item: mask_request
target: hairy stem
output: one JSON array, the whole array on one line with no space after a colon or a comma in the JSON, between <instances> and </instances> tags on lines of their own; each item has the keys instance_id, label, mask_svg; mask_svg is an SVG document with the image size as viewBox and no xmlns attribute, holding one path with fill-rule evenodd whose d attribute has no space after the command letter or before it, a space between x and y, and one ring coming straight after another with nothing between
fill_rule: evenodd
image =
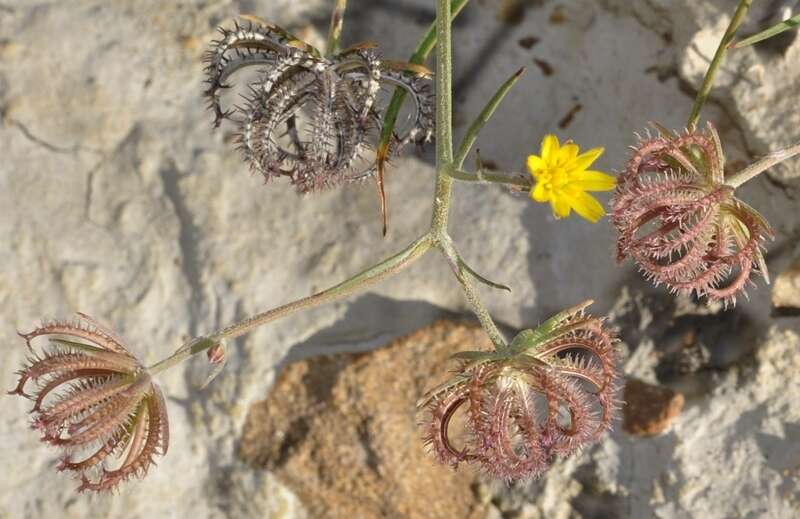
<instances>
[{"instance_id":1,"label":"hairy stem","mask_svg":"<svg viewBox=\"0 0 800 519\"><path fill-rule=\"evenodd\" d=\"M447 227L452 187L452 178L449 173L453 168L452 117L452 64L451 5L450 0L437 0L436 89L436 165L437 169L431 232L437 246L448 260L474 313L498 350L506 347L505 339L496 326L471 282L469 273L465 273L461 266L462 262L447 232ZM483 123L479 122L475 125L478 130Z\"/></svg>"},{"instance_id":2,"label":"hairy stem","mask_svg":"<svg viewBox=\"0 0 800 519\"><path fill-rule=\"evenodd\" d=\"M437 10L436 27L437 43L435 84L436 88L436 184L434 196L431 230L432 234L438 241L446 233L452 187L452 180L446 172L453 162L452 125L452 49L451 26L451 7L450 0L437 0Z\"/></svg>"},{"instance_id":3,"label":"hairy stem","mask_svg":"<svg viewBox=\"0 0 800 519\"><path fill-rule=\"evenodd\" d=\"M344 17L344 13L347 5L347 0L334 0L335 2L334 7L332 11L329 31L327 40L326 51L327 55L331 56L337 53L339 49Z\"/></svg>"},{"instance_id":4,"label":"hairy stem","mask_svg":"<svg viewBox=\"0 0 800 519\"><path fill-rule=\"evenodd\" d=\"M458 277L463 292L471 307L473 312L476 316L497 350L501 351L507 347L506 339L496 326L489 312L483 304L476 290L475 286L471 282L469 274Z\"/></svg>"},{"instance_id":5,"label":"hairy stem","mask_svg":"<svg viewBox=\"0 0 800 519\"><path fill-rule=\"evenodd\" d=\"M703 81L695 99L687 124L687 128L691 131L695 129L700 116L701 110L705 102L712 87L716 73L717 72L727 53L728 47L733 40L736 32L743 21L752 3L752 0L740 0L737 8L725 33L724 34L708 68Z\"/></svg>"},{"instance_id":6,"label":"hairy stem","mask_svg":"<svg viewBox=\"0 0 800 519\"><path fill-rule=\"evenodd\" d=\"M477 292L471 278L473 275L470 269L464 267L464 263L454 245L448 236L439 243L440 250L448 261L455 276L461 286L465 296L470 305L473 312L476 316L497 350L501 350L506 348L506 340L495 324L489 312L484 305Z\"/></svg>"},{"instance_id":7,"label":"hairy stem","mask_svg":"<svg viewBox=\"0 0 800 519\"><path fill-rule=\"evenodd\" d=\"M369 268L341 283L323 291L277 308L259 314L213 333L212 337L232 339L240 336L262 325L300 310L317 306L323 303L329 302L363 290L372 285L400 271L412 263L428 250L432 243L426 234L415 241L399 253Z\"/></svg>"},{"instance_id":8,"label":"hairy stem","mask_svg":"<svg viewBox=\"0 0 800 519\"><path fill-rule=\"evenodd\" d=\"M313 308L322 304L333 301L364 290L382 280L395 274L407 267L431 248L432 242L428 235L426 234L395 255L369 268L341 283L312 295L263 312L221 329L206 336L192 340L170 357L159 362L149 368L152 374L162 371L196 354L206 350L222 340L235 338L245 334L265 324L290 315L302 310Z\"/></svg>"},{"instance_id":9,"label":"hairy stem","mask_svg":"<svg viewBox=\"0 0 800 519\"><path fill-rule=\"evenodd\" d=\"M735 189L775 165L800 153L800 142L792 146L772 152L753 164L729 177L724 183Z\"/></svg>"},{"instance_id":10,"label":"hairy stem","mask_svg":"<svg viewBox=\"0 0 800 519\"><path fill-rule=\"evenodd\" d=\"M396 120L406 96L406 91L398 86L395 90L387 108L381 133L378 148L379 152L383 151L384 157L388 152L388 147L391 136L396 124ZM410 63L421 65L427 61L428 57L437 41L437 34L438 22L434 21L423 38L419 43L409 60ZM450 17L451 22L458 15L468 2L468 0L452 0L450 5L451 7Z\"/></svg>"}]
</instances>

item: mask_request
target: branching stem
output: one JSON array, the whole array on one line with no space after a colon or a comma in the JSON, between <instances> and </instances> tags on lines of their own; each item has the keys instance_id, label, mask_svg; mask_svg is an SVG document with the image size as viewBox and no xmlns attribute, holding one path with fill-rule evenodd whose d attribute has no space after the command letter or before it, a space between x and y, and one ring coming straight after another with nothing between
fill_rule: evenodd
<instances>
[{"instance_id":1,"label":"branching stem","mask_svg":"<svg viewBox=\"0 0 800 519\"><path fill-rule=\"evenodd\" d=\"M454 273L472 309L497 348L506 348L506 341L483 304L473 284L473 274L460 257L448 234L447 228L453 179L471 180L466 172L456 171L454 164L452 133L452 48L451 27L454 8L460 10L468 0L437 0L437 17L435 27L435 36L437 56L436 71L436 177L431 226L430 230L397 254L328 289L252 316L205 336L190 340L172 355L148 368L154 375L216 345L241 336L267 323L359 292L401 271L434 247L440 250L451 265ZM475 139L479 130L494 110L502 97L520 75L520 70L501 88L502 93L495 96L473 125L460 149L459 166ZM328 53L335 53L339 43L346 0L336 0L331 20L331 26L328 42ZM434 40L429 33L414 56L420 60L426 57ZM480 280L498 288L507 288L476 276ZM495 174L488 174L486 178L495 179Z\"/></svg>"},{"instance_id":2,"label":"branching stem","mask_svg":"<svg viewBox=\"0 0 800 519\"><path fill-rule=\"evenodd\" d=\"M192 340L170 357L150 367L152 374L161 371L211 347L223 340L230 340L245 334L263 325L302 310L313 308L322 304L346 297L354 293L361 291L402 270L411 264L431 248L432 242L428 235L424 235L397 254L369 268L341 283L312 295L263 312L221 329L207 336Z\"/></svg>"},{"instance_id":3,"label":"branching stem","mask_svg":"<svg viewBox=\"0 0 800 519\"><path fill-rule=\"evenodd\" d=\"M477 292L476 288L472 282L473 275L470 270L464 267L464 263L452 241L449 236L444 236L440 242L438 247L447 260L456 278L459 282L466 298L476 316L497 350L503 350L506 346L506 340L495 324L489 312L486 308Z\"/></svg>"}]
</instances>

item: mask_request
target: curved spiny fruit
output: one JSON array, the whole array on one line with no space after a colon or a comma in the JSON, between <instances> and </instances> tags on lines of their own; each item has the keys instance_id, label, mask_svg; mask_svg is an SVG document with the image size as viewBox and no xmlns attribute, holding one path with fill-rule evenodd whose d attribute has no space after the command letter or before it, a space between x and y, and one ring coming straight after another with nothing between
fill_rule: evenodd
<instances>
[{"instance_id":1,"label":"curved spiny fruit","mask_svg":"<svg viewBox=\"0 0 800 519\"><path fill-rule=\"evenodd\" d=\"M694 131L679 135L660 130L660 136L644 138L635 146L624 172L620 175L612 204L611 220L619 232L617 244L617 260L633 258L645 276L657 285L663 283L673 292L690 293L729 303L735 303L736 296L743 292L752 272L757 271L767 277L766 265L761 250L764 242L773 235L770 226L758 212L734 196L734 187L725 184L724 157L716 130L710 123L705 131Z\"/></svg>"},{"instance_id":2,"label":"curved spiny fruit","mask_svg":"<svg viewBox=\"0 0 800 519\"><path fill-rule=\"evenodd\" d=\"M555 315L535 330L527 330L519 334L505 350L489 352L469 351L453 355L462 363L453 377L424 396L418 404L425 410L424 437L439 462L457 466L460 462L477 463L489 475L510 481L540 476L558 456L566 457L599 438L609 428L617 410L618 378L615 339L600 319L583 314L590 301ZM452 418L460 410L465 415L467 440L464 446L456 447L452 438Z\"/></svg>"},{"instance_id":3,"label":"curved spiny fruit","mask_svg":"<svg viewBox=\"0 0 800 519\"><path fill-rule=\"evenodd\" d=\"M401 135L393 134L388 150L390 156L397 153L408 142L428 142L433 136L433 98L428 70L415 65L380 60L373 44L359 44L326 58L313 47L278 27L253 17L243 17L245 23L236 22L232 30L221 28L222 38L213 42L211 48L205 55L209 105L215 115L215 127L225 118L237 122L239 147L249 167L267 180L287 176L300 194L374 177L378 169L378 161L374 149L383 124L383 110L378 95L382 87L396 86L404 89L414 103L409 128ZM230 87L228 81L235 72L250 66L258 66L261 76L251 84L243 105L226 110L221 106L220 91Z\"/></svg>"},{"instance_id":4,"label":"curved spiny fruit","mask_svg":"<svg viewBox=\"0 0 800 519\"><path fill-rule=\"evenodd\" d=\"M133 477L143 477L154 462L155 457L166 453L169 441L169 428L163 395L146 370L128 351L119 337L86 315L80 314L74 322L56 321L48 323L26 334L21 334L31 352L27 363L19 372L18 386L8 393L25 397L34 401L32 427L41 432L41 441L60 448L64 454L57 469L72 471L80 481L79 491L106 491ZM36 354L33 342L41 338L50 340Z\"/></svg>"}]
</instances>

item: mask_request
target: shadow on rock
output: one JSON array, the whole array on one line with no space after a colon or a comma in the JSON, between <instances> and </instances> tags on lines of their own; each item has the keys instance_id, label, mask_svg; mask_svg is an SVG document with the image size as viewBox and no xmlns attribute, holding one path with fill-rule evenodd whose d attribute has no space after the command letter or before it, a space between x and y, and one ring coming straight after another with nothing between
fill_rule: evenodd
<instances>
[{"instance_id":1,"label":"shadow on rock","mask_svg":"<svg viewBox=\"0 0 800 519\"><path fill-rule=\"evenodd\" d=\"M265 400L252 406L246 420L239 448L239 457L251 465L271 471L301 499L312 517L343 518L361 517L448 518L481 518L486 516L488 504L474 495L478 476L466 467L456 471L436 463L423 445L414 402L428 389L443 381L452 365L449 356L465 348L489 348L485 332L474 324L450 321L438 321L375 351L309 356L284 366ZM365 313L377 312L388 301L374 296L365 296L342 323L359 322Z\"/></svg>"}]
</instances>

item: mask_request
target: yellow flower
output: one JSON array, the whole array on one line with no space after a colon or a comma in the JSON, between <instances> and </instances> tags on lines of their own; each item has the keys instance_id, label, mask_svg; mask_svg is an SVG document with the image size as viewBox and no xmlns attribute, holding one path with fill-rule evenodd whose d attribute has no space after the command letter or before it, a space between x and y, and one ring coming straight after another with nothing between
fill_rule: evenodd
<instances>
[{"instance_id":1,"label":"yellow flower","mask_svg":"<svg viewBox=\"0 0 800 519\"><path fill-rule=\"evenodd\" d=\"M614 189L616 182L615 178L605 173L586 169L605 151L599 146L579 155L580 148L570 141L561 146L556 135L546 135L542 141L540 155L530 155L527 159L527 166L536 183L531 192L531 198L538 202L550 202L555 218L568 217L572 209L590 222L595 223L605 214L605 210L598 200L586 191L608 191Z\"/></svg>"}]
</instances>

